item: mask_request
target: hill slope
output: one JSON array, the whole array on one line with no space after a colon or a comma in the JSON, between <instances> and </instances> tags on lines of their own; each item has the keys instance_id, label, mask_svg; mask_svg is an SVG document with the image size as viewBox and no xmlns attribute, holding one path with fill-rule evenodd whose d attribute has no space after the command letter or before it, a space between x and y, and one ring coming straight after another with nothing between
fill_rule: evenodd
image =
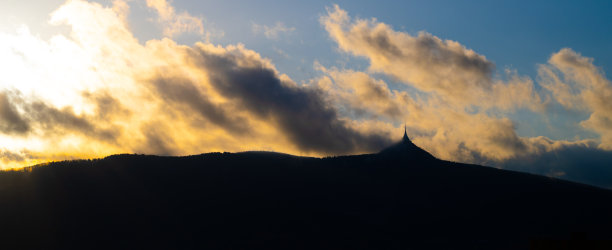
<instances>
[{"instance_id":1,"label":"hill slope","mask_svg":"<svg viewBox=\"0 0 612 250\"><path fill-rule=\"evenodd\" d=\"M610 239L612 232L612 191L539 176L438 160L406 139L378 154L347 156L320 159L265 152L215 153L184 157L167 157L136 155L117 155L98 160L60 162L34 168L29 172L5 172L0 174L0 241L13 248L78 249L132 248L143 249L242 249L265 248L294 249L404 249L408 248L493 249L526 249L539 243L533 239L560 239L576 235L590 239Z\"/></svg>"}]
</instances>

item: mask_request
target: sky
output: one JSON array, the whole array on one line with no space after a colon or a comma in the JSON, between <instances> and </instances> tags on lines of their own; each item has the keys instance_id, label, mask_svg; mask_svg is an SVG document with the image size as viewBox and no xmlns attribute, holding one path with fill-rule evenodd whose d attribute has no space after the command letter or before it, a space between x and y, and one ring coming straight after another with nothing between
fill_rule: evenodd
<instances>
[{"instance_id":1,"label":"sky","mask_svg":"<svg viewBox=\"0 0 612 250\"><path fill-rule=\"evenodd\" d=\"M0 3L0 155L0 166L6 169L59 160L102 157L119 153L186 155L215 151L271 150L299 155L322 156L376 152L401 138L405 124L413 142L442 159L534 173L612 188L612 121L612 85L605 72L612 72L612 18L610 1L499 2L483 1L270 1L102 0L98 1L70 0L27 1L7 0Z\"/></svg>"}]
</instances>

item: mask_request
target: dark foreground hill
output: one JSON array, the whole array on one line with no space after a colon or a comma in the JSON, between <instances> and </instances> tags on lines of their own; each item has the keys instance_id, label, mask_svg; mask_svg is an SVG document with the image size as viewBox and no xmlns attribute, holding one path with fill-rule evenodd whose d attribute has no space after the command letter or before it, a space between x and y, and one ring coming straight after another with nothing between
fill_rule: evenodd
<instances>
[{"instance_id":1,"label":"dark foreground hill","mask_svg":"<svg viewBox=\"0 0 612 250\"><path fill-rule=\"evenodd\" d=\"M544 177L472 165L460 164L437 160L406 140L378 154L336 157L320 159L265 152L215 153L184 157L166 157L135 155L117 155L98 160L59 162L21 172L0 173L0 246L4 249L334 249L566 249L558 247L565 245L580 249L604 245L612 238L612 191Z\"/></svg>"}]
</instances>

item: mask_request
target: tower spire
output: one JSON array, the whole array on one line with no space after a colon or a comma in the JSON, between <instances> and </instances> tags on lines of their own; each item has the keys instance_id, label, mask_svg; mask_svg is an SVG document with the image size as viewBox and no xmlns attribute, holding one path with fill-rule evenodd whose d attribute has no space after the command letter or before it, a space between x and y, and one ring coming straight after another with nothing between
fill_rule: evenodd
<instances>
[{"instance_id":1,"label":"tower spire","mask_svg":"<svg viewBox=\"0 0 612 250\"><path fill-rule=\"evenodd\" d=\"M409 141L409 139L407 135L407 127L405 123L404 126L405 130L404 132L403 139L401 140L405 141Z\"/></svg>"}]
</instances>

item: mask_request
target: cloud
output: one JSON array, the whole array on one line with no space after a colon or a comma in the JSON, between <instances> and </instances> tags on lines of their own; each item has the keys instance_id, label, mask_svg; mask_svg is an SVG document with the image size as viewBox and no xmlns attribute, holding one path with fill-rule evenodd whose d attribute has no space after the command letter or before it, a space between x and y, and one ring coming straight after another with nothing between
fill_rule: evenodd
<instances>
[{"instance_id":1,"label":"cloud","mask_svg":"<svg viewBox=\"0 0 612 250\"><path fill-rule=\"evenodd\" d=\"M266 38L274 40L279 38L279 35L283 33L290 33L296 30L295 27L286 27L284 23L280 22L276 22L274 26L271 27L266 25L261 25L254 23L252 23L252 29L253 33L257 34L262 33L264 34Z\"/></svg>"},{"instance_id":2,"label":"cloud","mask_svg":"<svg viewBox=\"0 0 612 250\"><path fill-rule=\"evenodd\" d=\"M50 106L42 101L32 98L26 99L18 92L6 92L0 92L0 101L3 120L6 124L2 126L3 132L9 134L14 133L24 136L28 133L40 133L44 136L51 136L55 134L69 132L77 132L83 135L104 141L113 142L121 131L117 128L108 123L104 124L110 128L103 128L94 124L97 118L92 117L80 116L74 113L71 107L67 107L60 109ZM15 110L21 110L20 114Z\"/></svg>"},{"instance_id":3,"label":"cloud","mask_svg":"<svg viewBox=\"0 0 612 250\"><path fill-rule=\"evenodd\" d=\"M366 73L352 70L341 70L334 68L328 69L317 63L316 62L315 67L326 75L317 81L318 88L325 92L334 103L347 112L349 117L362 117L374 119L386 119L389 121L402 120L408 113L411 108L410 105L416 105L410 96L406 96L407 92L391 91L384 81L375 79Z\"/></svg>"},{"instance_id":4,"label":"cloud","mask_svg":"<svg viewBox=\"0 0 612 250\"><path fill-rule=\"evenodd\" d=\"M83 93L83 97L95 105L95 109L94 113L97 114L97 119L101 120L110 118L115 117L126 117L132 115L131 110L126 109L121 102L110 94L103 91L99 91L94 93Z\"/></svg>"},{"instance_id":5,"label":"cloud","mask_svg":"<svg viewBox=\"0 0 612 250\"><path fill-rule=\"evenodd\" d=\"M172 37L178 34L186 32L193 32L204 36L204 27L202 18L192 16L186 12L184 12L177 14L173 6L166 0L146 0L147 6L153 9L157 12L158 16L158 22L163 25L163 33L165 36Z\"/></svg>"},{"instance_id":6,"label":"cloud","mask_svg":"<svg viewBox=\"0 0 612 250\"><path fill-rule=\"evenodd\" d=\"M164 68L164 75L156 74L148 80L165 103L175 103L184 105L225 131L237 136L252 135L250 130L257 130L248 126L255 120L264 121L270 126L276 127L283 136L302 153L315 153L336 154L352 152L367 152L380 149L390 142L387 137L375 134L366 135L352 129L340 118L335 110L329 107L322 94L318 89L305 86L298 86L287 77L279 74L271 63L255 52L247 49L240 45L223 47L198 42L194 47L179 46L167 40L153 43L157 47L180 54L184 61L181 70L174 68ZM193 75L200 75L204 77L192 80L178 77L186 71ZM187 117L190 112L181 112L180 116Z\"/></svg>"},{"instance_id":7,"label":"cloud","mask_svg":"<svg viewBox=\"0 0 612 250\"><path fill-rule=\"evenodd\" d=\"M288 59L290 58L289 54L288 54L284 51L280 49L275 47L275 48L272 49L276 52L276 53L284 58Z\"/></svg>"},{"instance_id":8,"label":"cloud","mask_svg":"<svg viewBox=\"0 0 612 250\"><path fill-rule=\"evenodd\" d=\"M333 100L338 110L345 112L345 116L366 120L370 122L379 121L385 121L391 124L399 122L405 123L411 131L411 136L415 143L443 159L472 162L483 159L491 159L502 160L526 152L534 145L516 134L514 123L506 118L497 118L491 117L484 113L471 113L450 105L436 97L428 97L424 98L417 95L413 96L405 91L389 89L386 82L379 79L375 79L363 72L349 70L327 69L319 65L318 68L326 74L315 83L328 94L328 99ZM394 127L395 133L386 126L379 133L395 134L400 135L399 129Z\"/></svg>"},{"instance_id":9,"label":"cloud","mask_svg":"<svg viewBox=\"0 0 612 250\"><path fill-rule=\"evenodd\" d=\"M16 162L21 162L19 163L27 162L33 160L39 159L40 157L38 155L27 150L15 151L13 151L5 149L0 149L0 163L4 164L8 164Z\"/></svg>"},{"instance_id":10,"label":"cloud","mask_svg":"<svg viewBox=\"0 0 612 250\"><path fill-rule=\"evenodd\" d=\"M502 168L548 176L597 186L612 189L612 168L610 168L610 159L612 159L612 152L591 147L587 145L567 145L552 151L545 152L534 154L530 154L508 160L501 163L494 163Z\"/></svg>"},{"instance_id":11,"label":"cloud","mask_svg":"<svg viewBox=\"0 0 612 250\"><path fill-rule=\"evenodd\" d=\"M205 119L219 126L221 126L233 132L237 133L248 128L244 126L237 120L233 119L224 111L222 107L214 104L208 101L206 96L200 92L193 83L188 80L177 77L158 77L151 81L161 97L168 103L173 103L185 106L192 109L191 111L201 115Z\"/></svg>"},{"instance_id":12,"label":"cloud","mask_svg":"<svg viewBox=\"0 0 612 250\"><path fill-rule=\"evenodd\" d=\"M140 129L146 139L145 139L144 143L137 145L134 152L144 152L157 155L173 155L180 154L180 151L177 150L178 146L173 138L169 136L167 131L171 130L172 128L168 126L169 125L162 121L154 121L142 125Z\"/></svg>"},{"instance_id":13,"label":"cloud","mask_svg":"<svg viewBox=\"0 0 612 250\"><path fill-rule=\"evenodd\" d=\"M352 19L347 12L335 5L328 9L327 15L321 17L321 22L331 37L338 45L339 49L357 56L367 58L370 62L370 70L374 72L381 72L412 86L421 91L438 95L451 104L464 106L477 105L483 108L496 108L504 110L511 110L517 108L528 108L534 110L542 110L544 105L534 90L533 83L525 78L513 77L511 81L505 82L493 79L491 75L496 66L483 56L454 41L444 40L425 32L421 32L415 36L402 32L394 31L389 25L379 22L375 19Z\"/></svg>"},{"instance_id":14,"label":"cloud","mask_svg":"<svg viewBox=\"0 0 612 250\"><path fill-rule=\"evenodd\" d=\"M127 17L129 13L130 7L126 0L113 0L112 4L112 8L122 22L126 25L127 25L128 21L127 22Z\"/></svg>"},{"instance_id":15,"label":"cloud","mask_svg":"<svg viewBox=\"0 0 612 250\"><path fill-rule=\"evenodd\" d=\"M5 92L0 93L0 131L7 134L22 134L28 132L30 129L30 125L21 116L10 98L9 94Z\"/></svg>"},{"instance_id":16,"label":"cloud","mask_svg":"<svg viewBox=\"0 0 612 250\"><path fill-rule=\"evenodd\" d=\"M223 95L235 102L241 104L241 108L246 110L262 119L270 120L277 124L291 140L303 151L320 151L332 154L346 153L350 152L378 150L389 143L389 139L376 135L363 135L349 128L339 119L338 115L334 109L329 108L318 89L298 86L289 80L283 80L267 62L241 47L227 47L225 55L208 51L209 46L201 44L194 55L197 65L208 70L211 84Z\"/></svg>"},{"instance_id":17,"label":"cloud","mask_svg":"<svg viewBox=\"0 0 612 250\"><path fill-rule=\"evenodd\" d=\"M0 151L0 160L3 162L21 162L25 160L26 158L21 154L2 150L4 151Z\"/></svg>"},{"instance_id":18,"label":"cloud","mask_svg":"<svg viewBox=\"0 0 612 250\"><path fill-rule=\"evenodd\" d=\"M597 132L601 137L601 143L599 146L604 149L611 150L612 146L612 83L605 77L603 72L593 64L593 59L581 55L568 48L564 48L558 52L553 54L546 65L540 65L539 70L539 74L541 85L546 89L551 92L555 100L559 102L562 106L568 109L584 111L588 112L590 115L588 119L579 123L582 127Z\"/></svg>"}]
</instances>

